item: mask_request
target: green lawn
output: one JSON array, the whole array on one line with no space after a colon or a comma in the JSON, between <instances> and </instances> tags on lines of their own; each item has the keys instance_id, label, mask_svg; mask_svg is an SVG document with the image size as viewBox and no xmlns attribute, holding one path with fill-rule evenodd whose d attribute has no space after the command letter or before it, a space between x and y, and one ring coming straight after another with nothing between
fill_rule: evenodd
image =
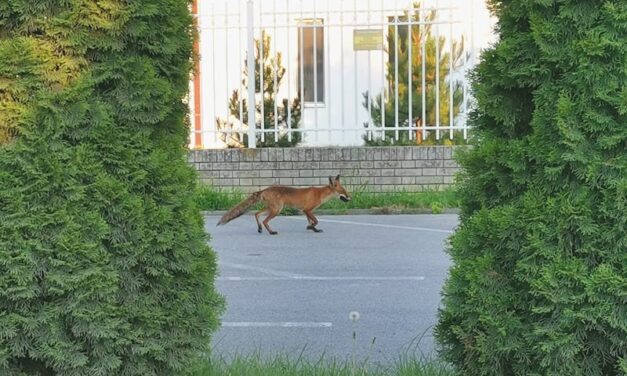
<instances>
[{"instance_id":1,"label":"green lawn","mask_svg":"<svg viewBox=\"0 0 627 376\"><path fill-rule=\"evenodd\" d=\"M295 359L285 356L277 356L267 360L255 355L246 357L239 356L228 360L221 358L215 359L191 372L188 376L317 376L452 376L457 375L448 366L436 360L400 359L394 364L385 368L381 366L370 366L365 363L359 363L354 366L348 361L341 362L324 359L314 362L301 359Z\"/></svg>"},{"instance_id":2,"label":"green lawn","mask_svg":"<svg viewBox=\"0 0 627 376\"><path fill-rule=\"evenodd\" d=\"M414 192L397 192L373 193L358 189L351 193L352 199L348 204L337 200L330 200L321 206L321 209L329 209L340 213L349 209L376 209L382 212L406 209L428 209L435 213L439 213L443 208L458 208L458 200L453 189L449 189L442 191ZM209 211L220 210L228 210L247 196L241 192L233 192L222 190L209 186L201 186L195 199L201 210ZM285 208L284 213L291 214L296 212Z\"/></svg>"}]
</instances>

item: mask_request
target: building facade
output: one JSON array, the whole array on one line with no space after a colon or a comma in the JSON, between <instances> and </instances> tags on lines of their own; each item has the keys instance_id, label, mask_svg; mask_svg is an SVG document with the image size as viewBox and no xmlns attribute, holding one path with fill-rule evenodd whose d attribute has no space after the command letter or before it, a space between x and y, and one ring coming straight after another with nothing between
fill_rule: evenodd
<instances>
[{"instance_id":1,"label":"building facade","mask_svg":"<svg viewBox=\"0 0 627 376\"><path fill-rule=\"evenodd\" d=\"M431 133L439 138L467 137L466 116L471 105L466 73L477 61L480 51L491 43L493 21L489 16L483 1L446 0L415 2L410 1L350 0L196 0L192 9L197 15L198 38L197 51L199 57L196 72L190 86L191 131L190 146L197 149L252 146L250 140L254 138L256 146L294 145L298 139L301 146L340 146L363 145L366 140L421 139ZM254 115L256 124L254 136L248 126L250 115ZM248 50L254 51L255 60L248 65ZM247 105L254 97L256 109L251 112ZM255 84L250 83L253 70Z\"/></svg>"}]
</instances>

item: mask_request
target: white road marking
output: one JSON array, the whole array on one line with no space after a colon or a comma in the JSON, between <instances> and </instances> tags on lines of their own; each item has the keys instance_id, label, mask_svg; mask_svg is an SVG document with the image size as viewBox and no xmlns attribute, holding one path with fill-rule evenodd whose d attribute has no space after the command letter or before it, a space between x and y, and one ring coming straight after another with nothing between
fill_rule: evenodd
<instances>
[{"instance_id":1,"label":"white road marking","mask_svg":"<svg viewBox=\"0 0 627 376\"><path fill-rule=\"evenodd\" d=\"M218 277L217 280L230 281L269 281L292 280L319 281L421 281L426 278L423 276L390 276L388 277L384 276L380 277L352 276L310 276L288 277L242 277L235 276L231 277Z\"/></svg>"},{"instance_id":2,"label":"white road marking","mask_svg":"<svg viewBox=\"0 0 627 376\"><path fill-rule=\"evenodd\" d=\"M356 225L378 227L403 229L419 231L424 231L442 233L450 234L454 232L451 230L446 230L420 227L404 226L384 224L371 223L340 220L323 219L319 219L319 222L325 222ZM281 218L297 220L306 220L306 218L286 216Z\"/></svg>"},{"instance_id":3,"label":"white road marking","mask_svg":"<svg viewBox=\"0 0 627 376\"><path fill-rule=\"evenodd\" d=\"M221 265L233 268L244 270L254 271L275 276L278 277L282 277L286 279L296 279L305 277L307 276L287 272L270 269L241 264L219 261L218 264Z\"/></svg>"},{"instance_id":4,"label":"white road marking","mask_svg":"<svg viewBox=\"0 0 627 376\"><path fill-rule=\"evenodd\" d=\"M223 322L222 325L224 327L273 327L290 328L294 327L311 328L323 328L332 327L332 322Z\"/></svg>"},{"instance_id":5,"label":"white road marking","mask_svg":"<svg viewBox=\"0 0 627 376\"><path fill-rule=\"evenodd\" d=\"M233 276L229 277L225 276L216 278L219 280L228 281L267 281L290 280L319 281L421 281L426 278L423 276L311 276L292 273L248 265L219 261L219 265L225 266L237 269L259 272L273 276L271 277L247 277Z\"/></svg>"}]
</instances>

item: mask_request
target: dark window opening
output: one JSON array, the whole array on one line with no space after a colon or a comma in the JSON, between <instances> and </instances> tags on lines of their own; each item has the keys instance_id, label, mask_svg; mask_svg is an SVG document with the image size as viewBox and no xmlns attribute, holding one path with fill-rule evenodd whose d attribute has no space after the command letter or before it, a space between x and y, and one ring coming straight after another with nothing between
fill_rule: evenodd
<instances>
[{"instance_id":1,"label":"dark window opening","mask_svg":"<svg viewBox=\"0 0 627 376\"><path fill-rule=\"evenodd\" d=\"M325 80L324 73L324 28L322 19L315 20L303 20L298 29L298 47L299 77L298 81L299 93L302 91L304 96L304 102L315 103L324 103L324 99L325 89L324 84ZM314 68L317 73L314 75Z\"/></svg>"}]
</instances>

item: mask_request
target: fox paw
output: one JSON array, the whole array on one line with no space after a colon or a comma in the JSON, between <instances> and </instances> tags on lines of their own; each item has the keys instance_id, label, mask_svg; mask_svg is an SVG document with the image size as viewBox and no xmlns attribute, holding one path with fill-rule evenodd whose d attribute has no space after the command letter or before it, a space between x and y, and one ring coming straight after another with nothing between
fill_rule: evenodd
<instances>
[{"instance_id":1,"label":"fox paw","mask_svg":"<svg viewBox=\"0 0 627 376\"><path fill-rule=\"evenodd\" d=\"M275 231L272 231L268 233L271 235L276 235L279 233Z\"/></svg>"}]
</instances>

